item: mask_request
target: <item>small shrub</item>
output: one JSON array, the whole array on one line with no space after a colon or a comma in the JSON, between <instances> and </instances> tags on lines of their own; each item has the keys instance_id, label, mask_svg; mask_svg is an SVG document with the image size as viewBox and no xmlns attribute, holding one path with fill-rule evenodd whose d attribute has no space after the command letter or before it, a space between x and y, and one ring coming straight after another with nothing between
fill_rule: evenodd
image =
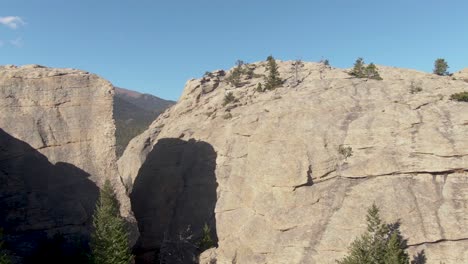
<instances>
[{"instance_id":1,"label":"small shrub","mask_svg":"<svg viewBox=\"0 0 468 264\"><path fill-rule=\"evenodd\" d=\"M455 100L461 102L468 102L468 92L466 91L464 92L456 93L451 95L450 99L453 100Z\"/></svg>"},{"instance_id":2,"label":"small shrub","mask_svg":"<svg viewBox=\"0 0 468 264\"><path fill-rule=\"evenodd\" d=\"M378 70L374 63L370 63L365 69L365 74L366 78L370 79L379 80L383 80L378 72Z\"/></svg>"},{"instance_id":3,"label":"small shrub","mask_svg":"<svg viewBox=\"0 0 468 264\"><path fill-rule=\"evenodd\" d=\"M263 92L264 91L261 83L258 83L257 88L256 86L256 91L259 92Z\"/></svg>"},{"instance_id":4,"label":"small shrub","mask_svg":"<svg viewBox=\"0 0 468 264\"><path fill-rule=\"evenodd\" d=\"M212 72L206 71L204 75L203 76L203 77L207 77L212 78L214 76Z\"/></svg>"},{"instance_id":5,"label":"small shrub","mask_svg":"<svg viewBox=\"0 0 468 264\"><path fill-rule=\"evenodd\" d=\"M229 112L223 115L223 119L231 119L232 118L232 114Z\"/></svg>"},{"instance_id":6,"label":"small shrub","mask_svg":"<svg viewBox=\"0 0 468 264\"><path fill-rule=\"evenodd\" d=\"M205 224L203 228L203 235L201 239L198 244L198 246L201 252L202 252L206 250L215 246L215 243L211 237L211 230L209 226L205 223Z\"/></svg>"},{"instance_id":7,"label":"small shrub","mask_svg":"<svg viewBox=\"0 0 468 264\"><path fill-rule=\"evenodd\" d=\"M417 85L413 82L411 82L410 89L410 93L413 94L420 92L423 90L421 86L419 85Z\"/></svg>"},{"instance_id":8,"label":"small shrub","mask_svg":"<svg viewBox=\"0 0 468 264\"><path fill-rule=\"evenodd\" d=\"M351 147L345 147L342 145L340 145L338 149L339 154L343 156L346 161L347 159L347 158L352 156L353 152Z\"/></svg>"},{"instance_id":9,"label":"small shrub","mask_svg":"<svg viewBox=\"0 0 468 264\"><path fill-rule=\"evenodd\" d=\"M236 99L232 92L228 92L225 96L224 99L223 106L226 106L228 104L236 101Z\"/></svg>"},{"instance_id":10,"label":"small shrub","mask_svg":"<svg viewBox=\"0 0 468 264\"><path fill-rule=\"evenodd\" d=\"M242 85L241 78L243 73L243 69L242 68L244 64L245 63L241 60L237 60L236 62L236 66L233 70L231 74L226 79L226 81L235 87L241 87Z\"/></svg>"}]
</instances>

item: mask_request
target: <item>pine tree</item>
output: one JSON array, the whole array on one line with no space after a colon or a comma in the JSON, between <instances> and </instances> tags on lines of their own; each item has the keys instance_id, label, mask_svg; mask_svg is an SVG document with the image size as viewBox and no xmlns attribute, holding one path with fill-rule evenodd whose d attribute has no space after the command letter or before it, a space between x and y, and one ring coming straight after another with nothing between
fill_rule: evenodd
<instances>
[{"instance_id":1,"label":"pine tree","mask_svg":"<svg viewBox=\"0 0 468 264\"><path fill-rule=\"evenodd\" d=\"M370 243L369 249L370 257L373 262L371 263L382 263L385 252L387 235L389 231L386 224L384 224L380 218L379 211L378 207L374 203L369 209L366 217L367 221L367 231L371 238Z\"/></svg>"},{"instance_id":2,"label":"pine tree","mask_svg":"<svg viewBox=\"0 0 468 264\"><path fill-rule=\"evenodd\" d=\"M125 227L125 223L119 212L119 204L109 180L107 180L100 192L100 196L95 211L93 219L94 232L92 236L91 248L92 250L92 261L96 264L126 264L131 263L133 257L130 252L128 237L128 233Z\"/></svg>"},{"instance_id":3,"label":"pine tree","mask_svg":"<svg viewBox=\"0 0 468 264\"><path fill-rule=\"evenodd\" d=\"M392 229L385 223L381 220L378 207L374 204L368 209L366 218L367 222L367 231L357 239L351 243L349 250L349 255L336 263L342 264L409 264L409 259L407 254L404 250L404 245L401 237L399 233L398 225L394 225Z\"/></svg>"},{"instance_id":4,"label":"pine tree","mask_svg":"<svg viewBox=\"0 0 468 264\"><path fill-rule=\"evenodd\" d=\"M352 242L349 249L349 255L344 258L343 260L339 261L337 261L337 263L342 264L374 264L372 261L371 255L369 253L369 249L371 242L371 238L369 234L364 234L359 238Z\"/></svg>"},{"instance_id":5,"label":"pine tree","mask_svg":"<svg viewBox=\"0 0 468 264\"><path fill-rule=\"evenodd\" d=\"M349 74L358 78L364 78L365 76L365 69L364 62L363 58L359 58L355 61L353 69Z\"/></svg>"},{"instance_id":6,"label":"pine tree","mask_svg":"<svg viewBox=\"0 0 468 264\"><path fill-rule=\"evenodd\" d=\"M272 90L282 85L283 81L280 77L279 70L278 72L278 67L274 58L271 55L267 57L267 63L266 70L268 71L268 75L265 80L265 89L268 90Z\"/></svg>"},{"instance_id":7,"label":"pine tree","mask_svg":"<svg viewBox=\"0 0 468 264\"><path fill-rule=\"evenodd\" d=\"M3 235L3 231L4 230L0 229L0 264L10 264L11 262L10 258L9 257L5 251L4 253L4 246Z\"/></svg>"},{"instance_id":8,"label":"pine tree","mask_svg":"<svg viewBox=\"0 0 468 264\"><path fill-rule=\"evenodd\" d=\"M449 67L446 61L442 58L438 58L434 63L434 68L433 73L442 76L449 75L448 71L447 70Z\"/></svg>"},{"instance_id":9,"label":"pine tree","mask_svg":"<svg viewBox=\"0 0 468 264\"><path fill-rule=\"evenodd\" d=\"M382 78L378 72L378 70L375 64L371 62L366 68L363 58L358 58L356 61L352 70L349 74L355 77L360 78L365 78L377 80L382 80Z\"/></svg>"},{"instance_id":10,"label":"pine tree","mask_svg":"<svg viewBox=\"0 0 468 264\"><path fill-rule=\"evenodd\" d=\"M202 252L210 248L214 247L214 242L211 237L211 230L207 224L205 223L204 227L203 228L203 235L199 243L199 248Z\"/></svg>"},{"instance_id":11,"label":"pine tree","mask_svg":"<svg viewBox=\"0 0 468 264\"><path fill-rule=\"evenodd\" d=\"M378 80L382 80L381 76L380 75L376 66L372 63L371 63L365 68L365 72L366 78Z\"/></svg>"},{"instance_id":12,"label":"pine tree","mask_svg":"<svg viewBox=\"0 0 468 264\"><path fill-rule=\"evenodd\" d=\"M387 264L409 264L409 257L407 253L402 249L402 242L397 232L393 232L391 235L386 247L386 252L384 256L384 263Z\"/></svg>"}]
</instances>

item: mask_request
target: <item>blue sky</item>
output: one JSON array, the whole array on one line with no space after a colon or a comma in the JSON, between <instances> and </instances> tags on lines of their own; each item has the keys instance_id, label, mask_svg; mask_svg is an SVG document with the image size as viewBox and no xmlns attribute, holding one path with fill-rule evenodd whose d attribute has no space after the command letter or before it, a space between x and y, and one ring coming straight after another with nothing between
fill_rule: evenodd
<instances>
[{"instance_id":1,"label":"blue sky","mask_svg":"<svg viewBox=\"0 0 468 264\"><path fill-rule=\"evenodd\" d=\"M357 57L363 57L365 61L385 65L432 71L434 60L439 57L446 58L452 73L468 66L468 1L399 0L385 1L330 0L286 1L241 0L233 1L193 0L152 1L146 0L85 0L75 1L53 0L0 0L0 64L40 64L52 67L78 68L95 73L111 81L114 85L156 95L166 99L178 100L187 79L200 77L205 71L232 67L238 58L248 62L263 60L270 54L281 60L302 59L306 61L317 61L325 57L336 67L350 67Z\"/></svg>"}]
</instances>

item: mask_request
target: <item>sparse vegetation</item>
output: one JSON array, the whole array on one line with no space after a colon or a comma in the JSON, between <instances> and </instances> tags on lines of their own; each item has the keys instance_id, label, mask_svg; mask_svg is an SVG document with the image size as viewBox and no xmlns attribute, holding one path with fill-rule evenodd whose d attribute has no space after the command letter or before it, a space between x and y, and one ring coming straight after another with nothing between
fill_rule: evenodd
<instances>
[{"instance_id":1,"label":"sparse vegetation","mask_svg":"<svg viewBox=\"0 0 468 264\"><path fill-rule=\"evenodd\" d=\"M231 103L237 101L235 97L232 92L228 92L225 96L224 99L223 106L227 106L226 105Z\"/></svg>"},{"instance_id":2,"label":"sparse vegetation","mask_svg":"<svg viewBox=\"0 0 468 264\"><path fill-rule=\"evenodd\" d=\"M450 99L453 100L463 102L468 102L468 92L466 91L464 92L456 93L451 95Z\"/></svg>"},{"instance_id":3,"label":"sparse vegetation","mask_svg":"<svg viewBox=\"0 0 468 264\"><path fill-rule=\"evenodd\" d=\"M434 64L434 68L433 73L440 76L444 76L449 75L449 72L447 70L449 67L446 61L442 58L439 58L435 60Z\"/></svg>"},{"instance_id":4,"label":"sparse vegetation","mask_svg":"<svg viewBox=\"0 0 468 264\"><path fill-rule=\"evenodd\" d=\"M201 239L198 244L199 250L202 252L206 250L215 246L215 244L212 238L211 237L211 230L209 226L205 223L205 224L203 228L203 234Z\"/></svg>"},{"instance_id":5,"label":"sparse vegetation","mask_svg":"<svg viewBox=\"0 0 468 264\"><path fill-rule=\"evenodd\" d=\"M99 200L97 204L93 218L94 233L92 235L91 247L92 253L92 262L96 264L128 264L132 262L133 257L131 254L128 239L128 232L126 229L124 219L120 216L118 199L117 201L114 191L109 180L107 180L100 192Z\"/></svg>"},{"instance_id":6,"label":"sparse vegetation","mask_svg":"<svg viewBox=\"0 0 468 264\"><path fill-rule=\"evenodd\" d=\"M338 148L338 153L345 159L343 160L347 160L347 158L351 157L353 153L352 148L348 146L349 147L345 147L342 145L341 144Z\"/></svg>"},{"instance_id":7,"label":"sparse vegetation","mask_svg":"<svg viewBox=\"0 0 468 264\"><path fill-rule=\"evenodd\" d=\"M364 78L365 76L364 71L365 73L365 69L364 62L363 58L358 58L355 62L352 70L349 74L355 77L360 78Z\"/></svg>"},{"instance_id":8,"label":"sparse vegetation","mask_svg":"<svg viewBox=\"0 0 468 264\"><path fill-rule=\"evenodd\" d=\"M399 230L400 223L388 224L384 223L380 218L378 207L374 204L367 210L367 231L362 235L351 243L349 250L349 255L336 263L342 264L409 264L409 257L404 249L406 246L406 242L402 237Z\"/></svg>"},{"instance_id":9,"label":"sparse vegetation","mask_svg":"<svg viewBox=\"0 0 468 264\"><path fill-rule=\"evenodd\" d=\"M278 67L274 58L270 55L267 59L267 64L266 69L268 73L268 74L265 79L265 90L273 90L282 85L283 81L280 77L279 70L278 72Z\"/></svg>"},{"instance_id":10,"label":"sparse vegetation","mask_svg":"<svg viewBox=\"0 0 468 264\"><path fill-rule=\"evenodd\" d=\"M326 70L331 68L328 60L327 59L323 59L318 62L321 64L319 70L320 75L320 79L323 79L323 74L325 71Z\"/></svg>"},{"instance_id":11,"label":"sparse vegetation","mask_svg":"<svg viewBox=\"0 0 468 264\"><path fill-rule=\"evenodd\" d=\"M410 85L410 93L413 94L421 92L423 90L421 86L414 83L416 82L412 81Z\"/></svg>"},{"instance_id":12,"label":"sparse vegetation","mask_svg":"<svg viewBox=\"0 0 468 264\"><path fill-rule=\"evenodd\" d=\"M245 63L241 60L237 60L236 62L236 66L233 70L231 74L226 78L227 82L231 84L231 85L235 87L239 87L242 85L241 81L241 77L243 73L242 67L244 64Z\"/></svg>"},{"instance_id":13,"label":"sparse vegetation","mask_svg":"<svg viewBox=\"0 0 468 264\"><path fill-rule=\"evenodd\" d=\"M231 119L232 118L232 114L229 112L223 115L223 119Z\"/></svg>"},{"instance_id":14,"label":"sparse vegetation","mask_svg":"<svg viewBox=\"0 0 468 264\"><path fill-rule=\"evenodd\" d=\"M257 92L263 92L264 91L261 83L258 83L256 89Z\"/></svg>"},{"instance_id":15,"label":"sparse vegetation","mask_svg":"<svg viewBox=\"0 0 468 264\"><path fill-rule=\"evenodd\" d=\"M371 63L367 66L366 67L363 58L358 58L356 61L352 70L349 74L355 77L360 78L365 78L377 80L383 80L378 72L378 68L374 65L376 64Z\"/></svg>"},{"instance_id":16,"label":"sparse vegetation","mask_svg":"<svg viewBox=\"0 0 468 264\"><path fill-rule=\"evenodd\" d=\"M247 64L246 66L245 64L245 68L243 72L246 76L247 79L258 78L262 76L263 75L256 74L254 73L255 69L255 65L251 65Z\"/></svg>"},{"instance_id":17,"label":"sparse vegetation","mask_svg":"<svg viewBox=\"0 0 468 264\"><path fill-rule=\"evenodd\" d=\"M299 69L303 67L304 65L302 61L303 60L297 59L299 60L295 60L292 64L292 69L294 76L294 85L298 85L300 81L299 80Z\"/></svg>"},{"instance_id":18,"label":"sparse vegetation","mask_svg":"<svg viewBox=\"0 0 468 264\"><path fill-rule=\"evenodd\" d=\"M378 70L374 63L370 63L365 69L365 74L366 78L370 79L379 80L383 80L378 72Z\"/></svg>"},{"instance_id":19,"label":"sparse vegetation","mask_svg":"<svg viewBox=\"0 0 468 264\"><path fill-rule=\"evenodd\" d=\"M197 257L200 252L199 249L194 240L194 236L189 225L185 230L180 232L176 235L171 236L166 233L165 234L158 253L157 252L158 258L156 263L163 264L174 264L195 263Z\"/></svg>"},{"instance_id":20,"label":"sparse vegetation","mask_svg":"<svg viewBox=\"0 0 468 264\"><path fill-rule=\"evenodd\" d=\"M204 75L202 76L205 77L212 78L214 76L212 72L206 71Z\"/></svg>"}]
</instances>

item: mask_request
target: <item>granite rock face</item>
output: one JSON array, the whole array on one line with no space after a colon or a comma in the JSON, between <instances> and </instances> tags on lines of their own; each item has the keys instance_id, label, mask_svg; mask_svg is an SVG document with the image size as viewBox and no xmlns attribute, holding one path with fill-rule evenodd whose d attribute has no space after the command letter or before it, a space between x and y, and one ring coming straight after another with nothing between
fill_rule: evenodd
<instances>
[{"instance_id":1,"label":"granite rock face","mask_svg":"<svg viewBox=\"0 0 468 264\"><path fill-rule=\"evenodd\" d=\"M110 83L95 75L72 69L54 69L36 65L31 65L22 67L10 66L0 67L0 182L0 226L4 228L7 242L18 254L26 256L37 249L39 241L44 241L58 235L63 236L67 239L88 239L92 216L100 186L106 179L110 179L114 186L121 204L121 212L131 223L133 218L129 200L117 171L115 151L115 128L112 115L113 95L113 88Z\"/></svg>"},{"instance_id":2,"label":"granite rock face","mask_svg":"<svg viewBox=\"0 0 468 264\"><path fill-rule=\"evenodd\" d=\"M285 85L273 91L259 92L255 89L265 73L265 62L253 64L255 75L251 78L244 77L242 87L234 88L226 83L224 77L217 77L210 89L207 78L189 80L179 102L159 117L146 132L132 140L118 163L120 174L131 192L134 183L139 182L143 168L148 166L148 158L160 142L170 139L208 143L216 154L215 173L217 199L211 224L216 231L218 247L202 254L201 263L210 263L210 259L217 259L217 263L333 263L344 256L350 243L365 230L367 208L374 202L380 207L382 218L387 222L400 221L402 234L407 238L411 255L424 251L429 263L468 263L468 104L449 100L451 94L468 90L468 83L448 77L443 77L412 70L378 66L382 81L352 78L346 70L326 67L317 63L306 63L301 67L296 67L290 62L277 62ZM168 192L167 188L186 188L172 172L188 163L179 157L172 161L169 153L156 169L167 174L155 173L151 184L146 185L147 199L153 205L145 207L146 234L142 231L142 240L151 237L154 244L147 248L161 246L161 234L174 227L158 220L159 209L165 202L155 193ZM195 164L188 167L190 173L186 177L203 178L213 167L206 170ZM173 212L191 201L185 196L180 196L176 203L168 203L166 210ZM227 92L232 92L237 100L226 105L222 103ZM346 157L342 149L352 149L352 156ZM176 218L185 218L181 212Z\"/></svg>"}]
</instances>

